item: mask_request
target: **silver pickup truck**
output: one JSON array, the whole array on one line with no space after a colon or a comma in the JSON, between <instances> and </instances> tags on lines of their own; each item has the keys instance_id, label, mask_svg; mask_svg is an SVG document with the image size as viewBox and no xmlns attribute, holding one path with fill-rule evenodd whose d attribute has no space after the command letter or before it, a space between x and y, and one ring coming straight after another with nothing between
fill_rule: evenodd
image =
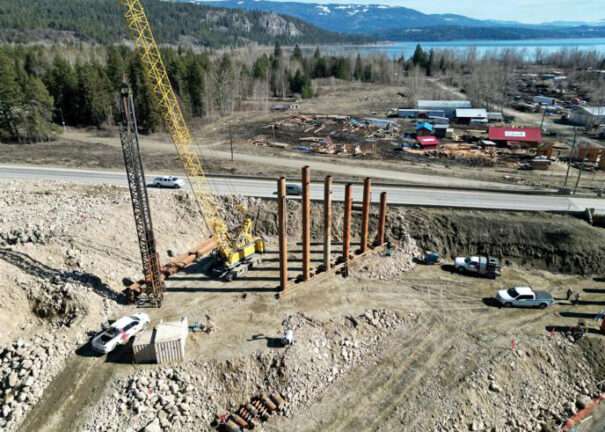
<instances>
[{"instance_id":1,"label":"silver pickup truck","mask_svg":"<svg viewBox=\"0 0 605 432\"><path fill-rule=\"evenodd\" d=\"M552 295L546 292L534 291L529 287L516 287L506 290L502 290L498 291L496 298L500 305L508 307L545 308L555 303Z\"/></svg>"}]
</instances>

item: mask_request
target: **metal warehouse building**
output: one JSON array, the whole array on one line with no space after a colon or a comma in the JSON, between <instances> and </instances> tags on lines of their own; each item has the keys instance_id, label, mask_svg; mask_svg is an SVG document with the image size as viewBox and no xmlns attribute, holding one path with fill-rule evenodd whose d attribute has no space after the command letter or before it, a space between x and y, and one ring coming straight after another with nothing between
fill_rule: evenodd
<instances>
[{"instance_id":1,"label":"metal warehouse building","mask_svg":"<svg viewBox=\"0 0 605 432\"><path fill-rule=\"evenodd\" d=\"M569 116L569 121L574 124L584 126L588 126L590 127L605 124L605 106L597 107L592 107L582 106L584 107L579 107L572 111Z\"/></svg>"},{"instance_id":2,"label":"metal warehouse building","mask_svg":"<svg viewBox=\"0 0 605 432\"><path fill-rule=\"evenodd\" d=\"M443 111L445 116L451 119L455 118L457 109L468 109L472 108L471 102L467 100L419 100L417 103L417 109L427 111Z\"/></svg>"}]
</instances>

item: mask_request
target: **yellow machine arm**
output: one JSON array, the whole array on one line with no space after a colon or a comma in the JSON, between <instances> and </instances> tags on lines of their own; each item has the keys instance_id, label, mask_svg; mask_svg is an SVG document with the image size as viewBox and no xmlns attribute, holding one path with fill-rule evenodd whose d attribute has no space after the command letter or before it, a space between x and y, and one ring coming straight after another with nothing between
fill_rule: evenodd
<instances>
[{"instance_id":1,"label":"yellow machine arm","mask_svg":"<svg viewBox=\"0 0 605 432\"><path fill-rule=\"evenodd\" d=\"M150 25L140 0L119 0L126 9L125 16L130 31L135 43L136 48L140 50L140 57L143 64L146 78L156 98L165 125L184 165L185 172L191 185L195 199L210 231L215 237L220 252L227 261L232 261L236 259L237 252L233 251L233 243L228 234L226 224L218 212L218 204L214 195L210 190L207 179L197 154L192 148L192 138L183 116L179 103L170 83L167 72L161 57L159 48L152 33Z\"/></svg>"}]
</instances>

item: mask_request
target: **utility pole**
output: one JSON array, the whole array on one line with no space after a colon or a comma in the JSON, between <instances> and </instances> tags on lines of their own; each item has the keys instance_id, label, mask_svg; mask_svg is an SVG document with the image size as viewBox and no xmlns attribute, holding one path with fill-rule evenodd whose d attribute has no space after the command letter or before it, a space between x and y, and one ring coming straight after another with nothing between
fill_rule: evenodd
<instances>
[{"instance_id":1,"label":"utility pole","mask_svg":"<svg viewBox=\"0 0 605 432\"><path fill-rule=\"evenodd\" d=\"M582 162L581 166L579 170L577 180L574 188L573 195L575 195L580 182L581 176L585 166L585 159L583 159Z\"/></svg>"},{"instance_id":2,"label":"utility pole","mask_svg":"<svg viewBox=\"0 0 605 432\"><path fill-rule=\"evenodd\" d=\"M542 106L543 112L540 128L542 132L544 130L543 127L545 119L546 111L546 107L544 106Z\"/></svg>"},{"instance_id":3,"label":"utility pole","mask_svg":"<svg viewBox=\"0 0 605 432\"><path fill-rule=\"evenodd\" d=\"M571 165L571 157L574 151L576 146L577 134L577 129L578 128L574 127L574 137L571 151L568 156L568 164L564 185L564 189L565 187L566 189L569 176Z\"/></svg>"}]
</instances>

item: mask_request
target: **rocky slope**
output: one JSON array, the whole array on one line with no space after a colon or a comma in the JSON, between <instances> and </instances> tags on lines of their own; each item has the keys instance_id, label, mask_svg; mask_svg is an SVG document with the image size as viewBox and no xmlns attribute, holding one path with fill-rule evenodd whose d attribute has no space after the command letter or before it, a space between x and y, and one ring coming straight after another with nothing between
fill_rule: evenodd
<instances>
[{"instance_id":1,"label":"rocky slope","mask_svg":"<svg viewBox=\"0 0 605 432\"><path fill-rule=\"evenodd\" d=\"M269 12L247 12L204 5L182 4L157 0L144 1L144 6L158 41L165 44L189 44L213 47L245 44L249 42L268 44L278 41L285 43L329 43L353 40L345 36L321 29L296 18L288 17ZM32 0L24 4L16 0L5 0L0 5L0 41L15 42L27 42L43 40L70 42L74 40L105 43L119 43L130 38L119 2L111 0L65 0L60 2L49 0Z\"/></svg>"}]
</instances>

